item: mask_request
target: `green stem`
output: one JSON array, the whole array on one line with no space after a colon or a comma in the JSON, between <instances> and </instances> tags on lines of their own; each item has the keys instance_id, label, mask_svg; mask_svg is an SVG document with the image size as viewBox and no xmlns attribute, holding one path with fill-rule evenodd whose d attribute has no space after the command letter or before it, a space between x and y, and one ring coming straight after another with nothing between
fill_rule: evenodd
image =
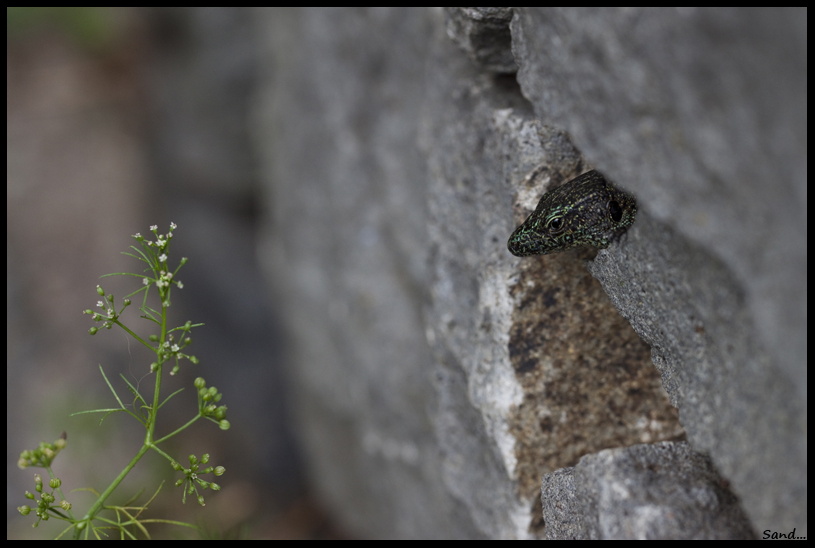
<instances>
[{"instance_id":1,"label":"green stem","mask_svg":"<svg viewBox=\"0 0 815 548\"><path fill-rule=\"evenodd\" d=\"M187 428L202 417L200 414L195 417L179 428L173 432L165 436L160 439L153 442L156 445L163 442L176 435L182 431Z\"/></svg>"},{"instance_id":2,"label":"green stem","mask_svg":"<svg viewBox=\"0 0 815 548\"><path fill-rule=\"evenodd\" d=\"M90 508L81 521L86 521L89 523L101 509L106 499L118 486L135 466L138 461L145 455L151 446L145 444L138 452L112 483L108 487L98 498ZM77 529L77 537L79 532Z\"/></svg>"},{"instance_id":3,"label":"green stem","mask_svg":"<svg viewBox=\"0 0 815 548\"><path fill-rule=\"evenodd\" d=\"M154 446L153 439L160 395L162 372L162 365L160 362L155 372L156 376L154 395L150 413L150 418L144 444L133 458L117 477L97 499L88 511L81 521L86 521L89 527L92 519L102 508L105 501L110 495L114 491L150 448ZM167 323L166 307L162 305L161 340L158 347L160 350L165 340ZM152 347L121 323L116 322L136 339L155 351ZM77 530L74 538L78 538L79 530Z\"/></svg>"},{"instance_id":4,"label":"green stem","mask_svg":"<svg viewBox=\"0 0 815 548\"><path fill-rule=\"evenodd\" d=\"M56 477L50 465L45 467L48 472L51 479L57 478ZM61 500L66 500L66 499L62 491L61 486L56 488L56 489L59 494L61 498ZM72 513L71 510L68 510L68 514L73 521L74 517Z\"/></svg>"},{"instance_id":5,"label":"green stem","mask_svg":"<svg viewBox=\"0 0 815 548\"><path fill-rule=\"evenodd\" d=\"M118 320L113 320L114 323L118 325L131 335L134 339L141 343L151 350L151 351L156 352L156 349L149 344Z\"/></svg>"},{"instance_id":6,"label":"green stem","mask_svg":"<svg viewBox=\"0 0 815 548\"><path fill-rule=\"evenodd\" d=\"M153 440L158 408L158 403L160 400L160 392L162 375L163 361L161 358L164 344L167 332L167 310L163 300L163 296L160 291L159 295L162 300L162 308L161 337L159 343L159 362L156 371L156 378L153 403L152 402L151 417L148 426L145 442L145 446L153 445Z\"/></svg>"}]
</instances>

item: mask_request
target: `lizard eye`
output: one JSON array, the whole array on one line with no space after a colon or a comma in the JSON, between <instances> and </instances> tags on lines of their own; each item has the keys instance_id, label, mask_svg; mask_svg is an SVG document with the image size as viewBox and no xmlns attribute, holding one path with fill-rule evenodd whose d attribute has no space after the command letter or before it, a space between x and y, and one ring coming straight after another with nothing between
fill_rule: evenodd
<instances>
[{"instance_id":1,"label":"lizard eye","mask_svg":"<svg viewBox=\"0 0 815 548\"><path fill-rule=\"evenodd\" d=\"M623 212L619 204L615 200L611 200L608 204L608 210L611 217L613 221L618 222L621 220Z\"/></svg>"},{"instance_id":2,"label":"lizard eye","mask_svg":"<svg viewBox=\"0 0 815 548\"><path fill-rule=\"evenodd\" d=\"M558 232L563 228L564 224L562 217L556 217L549 222L548 227L552 232Z\"/></svg>"}]
</instances>

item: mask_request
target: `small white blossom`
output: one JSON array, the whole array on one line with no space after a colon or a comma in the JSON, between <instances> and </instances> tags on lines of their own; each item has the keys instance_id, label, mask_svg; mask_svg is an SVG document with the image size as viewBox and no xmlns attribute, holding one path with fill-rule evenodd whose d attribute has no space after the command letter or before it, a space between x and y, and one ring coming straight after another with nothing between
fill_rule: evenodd
<instances>
[{"instance_id":1,"label":"small white blossom","mask_svg":"<svg viewBox=\"0 0 815 548\"><path fill-rule=\"evenodd\" d=\"M163 263L164 261L165 263L167 259L167 255L165 254L163 254L159 256L159 261Z\"/></svg>"},{"instance_id":2,"label":"small white blossom","mask_svg":"<svg viewBox=\"0 0 815 548\"><path fill-rule=\"evenodd\" d=\"M139 239L142 237L140 233L137 232L135 235L133 235L134 238Z\"/></svg>"},{"instance_id":3,"label":"small white blossom","mask_svg":"<svg viewBox=\"0 0 815 548\"><path fill-rule=\"evenodd\" d=\"M156 231L158 229L157 225L151 225L150 228L151 231Z\"/></svg>"},{"instance_id":4,"label":"small white blossom","mask_svg":"<svg viewBox=\"0 0 815 548\"><path fill-rule=\"evenodd\" d=\"M143 278L143 285L149 285L149 281L147 277Z\"/></svg>"},{"instance_id":5,"label":"small white blossom","mask_svg":"<svg viewBox=\"0 0 815 548\"><path fill-rule=\"evenodd\" d=\"M173 352L177 352L181 349L178 347L179 346L175 344L171 346L171 351Z\"/></svg>"},{"instance_id":6,"label":"small white blossom","mask_svg":"<svg viewBox=\"0 0 815 548\"><path fill-rule=\"evenodd\" d=\"M103 301L98 301L97 304L98 307L103 308L104 308L104 304Z\"/></svg>"},{"instance_id":7,"label":"small white blossom","mask_svg":"<svg viewBox=\"0 0 815 548\"><path fill-rule=\"evenodd\" d=\"M173 222L171 222L170 225L173 230L177 228L177 225Z\"/></svg>"},{"instance_id":8,"label":"small white blossom","mask_svg":"<svg viewBox=\"0 0 815 548\"><path fill-rule=\"evenodd\" d=\"M183 283L181 281L177 281L176 284L179 289L182 289L183 287Z\"/></svg>"}]
</instances>

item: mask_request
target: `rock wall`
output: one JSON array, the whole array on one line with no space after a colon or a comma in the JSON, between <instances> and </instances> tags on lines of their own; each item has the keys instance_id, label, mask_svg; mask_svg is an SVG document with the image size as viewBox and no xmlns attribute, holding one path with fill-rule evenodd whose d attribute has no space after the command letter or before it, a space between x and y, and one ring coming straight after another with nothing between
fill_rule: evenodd
<instances>
[{"instance_id":1,"label":"rock wall","mask_svg":"<svg viewBox=\"0 0 815 548\"><path fill-rule=\"evenodd\" d=\"M267 219L260 251L271 287L284 312L291 344L290 373L297 425L316 490L350 528L373 537L558 537L678 536L749 537L769 531L806 535L806 16L805 10L481 9L441 10L398 9L257 11L264 74L256 100L255 145L264 162ZM575 250L555 255L518 259L505 250L508 236L533 208L542 191L594 167L638 197L639 217L627 234L605 251ZM639 472L601 455L640 444L653 444L661 482L687 488L690 474L669 474L662 453L700 474L716 501L676 497L674 507L716 508L716 516L693 530L665 525L665 513L643 511L634 521L604 530L591 526L617 503L599 494L628 471L633 481ZM576 503L582 527L565 528L543 510L559 504ZM539 491L543 476L577 466L582 475L562 488ZM600 472L606 462L616 473Z\"/></svg>"}]
</instances>

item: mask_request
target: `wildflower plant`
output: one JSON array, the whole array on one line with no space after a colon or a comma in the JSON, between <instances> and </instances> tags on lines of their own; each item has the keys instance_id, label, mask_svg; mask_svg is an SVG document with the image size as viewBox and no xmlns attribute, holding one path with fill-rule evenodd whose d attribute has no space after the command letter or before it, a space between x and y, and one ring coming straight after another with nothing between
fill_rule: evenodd
<instances>
[{"instance_id":1,"label":"wildflower plant","mask_svg":"<svg viewBox=\"0 0 815 548\"><path fill-rule=\"evenodd\" d=\"M199 377L193 383L198 395L197 411L189 421L165 436L155 439L159 409L182 390L177 390L161 401L162 378L165 370L170 367L169 375L176 375L184 359L196 365L199 359L185 352L192 343L191 330L204 325L187 322L179 327L169 328L167 316L173 288L182 289L184 284L175 276L188 259L183 257L173 271L169 265L170 245L176 225L171 223L171 230L165 235L158 234L158 226L151 227L155 240L147 239L138 233L133 236L140 246L130 246L137 254L123 253L146 263L145 273L113 273L101 277L120 275L141 278L142 287L124 298L119 309L113 294L107 294L100 284L95 289L100 299L97 303L98 311L84 310L100 326L89 328L92 336L102 329L119 327L154 353L155 357L148 370L156 376L152 398L143 394L122 375L133 398L133 406L125 405L100 366L102 376L116 399L118 407L85 411L73 414L103 413L102 421L111 413L128 413L145 427L144 443L131 460L105 490L100 493L93 489L84 489L96 495L96 499L82 516L75 515L71 504L62 492L62 480L54 473L52 462L67 445L66 433L53 443L41 443L37 449L23 451L18 461L19 468L42 467L48 472L47 487L39 473L34 476L35 494L26 491L25 496L31 503L17 509L24 516L34 512L37 518L33 526L53 518L64 521L66 525L57 538L72 532L74 538L89 538L91 533L97 538L108 537L110 531L118 532L120 538L134 538L137 530L149 538L145 523L167 523L199 529L194 525L165 519L146 519L141 516L162 487L143 505L133 505L133 500L118 506L104 504L108 498L146 453L153 451L165 458L175 473L181 473L174 485L182 488L182 501L186 502L187 495L194 496L199 504L205 504L202 492L207 489L219 491L219 485L201 478L204 474L222 475L226 470L221 466L210 466L208 453L198 457L189 454L187 468L179 463L186 459L176 459L160 449L159 445L177 435L200 419L207 419L225 431L231 426L226 419L226 406L218 405L223 395L213 386L207 387L204 379ZM144 338L123 323L121 317L131 302L130 297L144 292L140 317L150 323L157 332ZM155 287L160 301L160 310L147 305L148 292Z\"/></svg>"}]
</instances>

